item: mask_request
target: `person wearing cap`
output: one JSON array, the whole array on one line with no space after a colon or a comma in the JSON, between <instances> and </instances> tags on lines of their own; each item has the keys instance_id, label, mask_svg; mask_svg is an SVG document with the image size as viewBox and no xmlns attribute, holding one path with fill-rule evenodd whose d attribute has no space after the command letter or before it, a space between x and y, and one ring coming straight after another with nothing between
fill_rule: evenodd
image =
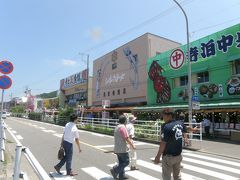
<instances>
[{"instance_id":1,"label":"person wearing cap","mask_svg":"<svg viewBox=\"0 0 240 180\"><path fill-rule=\"evenodd\" d=\"M158 152L154 160L154 164L159 164L161 156L162 156L162 176L163 180L171 180L171 174L173 174L173 176L174 180L180 180L181 178L180 171L181 167L182 155L181 156L182 150L183 133L186 132L186 128L183 122L174 120L174 113L173 109L169 108L165 108L162 113L164 122L165 122L161 132L161 140Z\"/></svg>"},{"instance_id":2,"label":"person wearing cap","mask_svg":"<svg viewBox=\"0 0 240 180\"><path fill-rule=\"evenodd\" d=\"M136 117L135 116L131 114L131 115L128 116L128 124L126 126L129 136L133 144L134 144L134 140L135 134L134 124L136 120ZM135 149L130 149L130 169L133 170L139 170L139 169L137 166L136 168L137 154Z\"/></svg>"},{"instance_id":3,"label":"person wearing cap","mask_svg":"<svg viewBox=\"0 0 240 180\"><path fill-rule=\"evenodd\" d=\"M127 120L126 116L122 115L120 115L119 118L119 125L117 125L114 131L114 152L117 156L118 160L118 164L113 167L110 171L114 179L117 179L117 176L119 180L128 179L128 176L125 175L125 170L123 169L129 165L129 155L128 151L129 151L127 144L128 143L132 149L135 149L135 145L134 145L129 137L128 133L126 128Z\"/></svg>"}]
</instances>

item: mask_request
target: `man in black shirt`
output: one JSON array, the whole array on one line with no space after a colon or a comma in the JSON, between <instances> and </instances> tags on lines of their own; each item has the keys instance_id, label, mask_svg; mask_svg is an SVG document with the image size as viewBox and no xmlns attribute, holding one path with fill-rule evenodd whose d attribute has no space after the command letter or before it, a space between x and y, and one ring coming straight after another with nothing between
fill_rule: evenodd
<instances>
[{"instance_id":1,"label":"man in black shirt","mask_svg":"<svg viewBox=\"0 0 240 180\"><path fill-rule=\"evenodd\" d=\"M174 117L174 113L173 109L169 108L167 108L163 110L163 119L165 123L162 129L161 136L161 140L159 149L154 161L155 165L156 164L160 163L160 158L162 155L162 176L163 180L171 180L171 175L173 172L173 176L174 180L180 180L181 178L180 171L180 167L182 159L182 149L183 133L186 132L186 128L183 123L184 122L174 120L173 117Z\"/></svg>"}]
</instances>

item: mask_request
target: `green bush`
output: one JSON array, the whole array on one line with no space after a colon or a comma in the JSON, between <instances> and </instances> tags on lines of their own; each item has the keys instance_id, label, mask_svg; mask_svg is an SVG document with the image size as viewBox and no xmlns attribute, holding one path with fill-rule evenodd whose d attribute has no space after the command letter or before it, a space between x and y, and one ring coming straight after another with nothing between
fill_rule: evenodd
<instances>
[{"instance_id":1,"label":"green bush","mask_svg":"<svg viewBox=\"0 0 240 180\"><path fill-rule=\"evenodd\" d=\"M63 126L65 126L67 122L69 122L70 115L68 116L61 116L59 115L57 120L57 124Z\"/></svg>"},{"instance_id":2,"label":"green bush","mask_svg":"<svg viewBox=\"0 0 240 180\"><path fill-rule=\"evenodd\" d=\"M29 119L34 120L41 121L42 119L42 113L30 112L28 115Z\"/></svg>"}]
</instances>

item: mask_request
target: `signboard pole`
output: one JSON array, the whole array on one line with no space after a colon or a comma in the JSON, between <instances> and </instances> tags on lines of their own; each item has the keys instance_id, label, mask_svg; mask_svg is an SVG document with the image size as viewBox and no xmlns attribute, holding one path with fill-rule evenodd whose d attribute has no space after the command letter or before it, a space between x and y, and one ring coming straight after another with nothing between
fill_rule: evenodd
<instances>
[{"instance_id":1,"label":"signboard pole","mask_svg":"<svg viewBox=\"0 0 240 180\"><path fill-rule=\"evenodd\" d=\"M0 122L0 160L3 161L4 161L4 157L3 150L4 150L3 148L4 144L3 146L4 142L4 129L2 116L3 110L3 103L4 89L2 91L1 103L1 107Z\"/></svg>"}]
</instances>

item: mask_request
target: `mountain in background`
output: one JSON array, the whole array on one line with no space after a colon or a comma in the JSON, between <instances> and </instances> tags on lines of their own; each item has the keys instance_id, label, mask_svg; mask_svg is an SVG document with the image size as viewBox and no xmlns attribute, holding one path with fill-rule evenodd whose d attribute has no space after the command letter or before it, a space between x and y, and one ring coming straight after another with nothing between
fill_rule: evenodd
<instances>
[{"instance_id":1,"label":"mountain in background","mask_svg":"<svg viewBox=\"0 0 240 180\"><path fill-rule=\"evenodd\" d=\"M38 98L46 99L50 98L54 98L57 97L58 91L56 91L58 90L54 91L47 93L43 93L35 96Z\"/></svg>"}]
</instances>

